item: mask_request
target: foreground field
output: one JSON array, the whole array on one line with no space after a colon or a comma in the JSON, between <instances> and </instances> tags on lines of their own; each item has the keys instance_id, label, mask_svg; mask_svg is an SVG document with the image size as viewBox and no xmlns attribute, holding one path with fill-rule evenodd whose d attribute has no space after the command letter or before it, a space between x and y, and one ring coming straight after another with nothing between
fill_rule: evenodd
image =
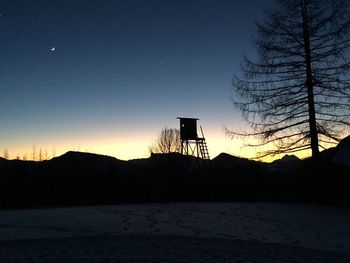
<instances>
[{"instance_id":1,"label":"foreground field","mask_svg":"<svg viewBox=\"0 0 350 263\"><path fill-rule=\"evenodd\" d=\"M65 262L95 261L100 260L118 262L193 262L195 257L198 261L221 262L235 262L239 260L254 262L301 262L306 260L312 262L343 262L350 261L350 209L323 206L292 204L240 203L181 203L171 204L130 205L21 210L0 210L0 256L3 262L27 261L34 262L56 261Z\"/></svg>"}]
</instances>

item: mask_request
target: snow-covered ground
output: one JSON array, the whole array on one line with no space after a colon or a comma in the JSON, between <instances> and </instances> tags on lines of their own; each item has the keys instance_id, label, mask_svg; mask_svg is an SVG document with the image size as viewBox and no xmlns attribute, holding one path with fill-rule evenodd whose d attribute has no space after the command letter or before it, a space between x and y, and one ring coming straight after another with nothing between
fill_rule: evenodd
<instances>
[{"instance_id":1,"label":"snow-covered ground","mask_svg":"<svg viewBox=\"0 0 350 263\"><path fill-rule=\"evenodd\" d=\"M30 246L38 242L38 247L42 246L41 240L67 240L71 238L83 238L90 239L96 236L96 240L102 237L111 238L115 237L129 239L133 237L152 237L152 241L158 237L162 240L167 237L207 238L213 240L244 240L266 245L271 243L303 248L310 248L332 253L339 253L346 257L350 256L350 209L326 206L291 204L242 203L173 203L164 204L128 205L81 207L21 210L0 210L0 240L3 244L3 249L0 248L0 257L6 254L8 260L9 244L13 244L11 249L18 244L29 247L24 243L31 239Z\"/></svg>"}]
</instances>

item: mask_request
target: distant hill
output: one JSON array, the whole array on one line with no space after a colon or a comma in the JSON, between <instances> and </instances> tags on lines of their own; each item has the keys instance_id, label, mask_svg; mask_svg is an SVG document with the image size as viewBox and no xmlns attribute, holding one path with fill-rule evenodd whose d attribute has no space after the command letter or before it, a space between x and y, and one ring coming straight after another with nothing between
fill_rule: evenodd
<instances>
[{"instance_id":1,"label":"distant hill","mask_svg":"<svg viewBox=\"0 0 350 263\"><path fill-rule=\"evenodd\" d=\"M65 175L69 174L73 175L92 174L105 174L126 173L128 169L129 165L127 161L120 160L116 158L104 155L90 153L69 151L69 152L42 163L43 167L48 173Z\"/></svg>"},{"instance_id":2,"label":"distant hill","mask_svg":"<svg viewBox=\"0 0 350 263\"><path fill-rule=\"evenodd\" d=\"M350 136L348 136L343 139L334 147L329 148L324 150L320 153L320 161L323 163L331 163L339 166L346 167L350 166Z\"/></svg>"},{"instance_id":3,"label":"distant hill","mask_svg":"<svg viewBox=\"0 0 350 263\"><path fill-rule=\"evenodd\" d=\"M350 135L342 140L341 141L335 148L332 153L333 156L332 157L331 161L336 164L339 165L346 166L350 166Z\"/></svg>"},{"instance_id":4,"label":"distant hill","mask_svg":"<svg viewBox=\"0 0 350 263\"><path fill-rule=\"evenodd\" d=\"M114 157L103 155L90 153L70 151L58 157L53 158L47 162L65 167L66 166L77 166L84 165L88 166L93 167L111 166L118 167L127 163L127 161L120 160Z\"/></svg>"},{"instance_id":5,"label":"distant hill","mask_svg":"<svg viewBox=\"0 0 350 263\"><path fill-rule=\"evenodd\" d=\"M188 170L195 170L206 165L205 161L199 158L191 156L185 156L179 153L175 153L163 154L152 153L150 157L147 158L130 160L128 162L134 170L151 169L157 172L165 171L168 173L178 172Z\"/></svg>"},{"instance_id":6,"label":"distant hill","mask_svg":"<svg viewBox=\"0 0 350 263\"><path fill-rule=\"evenodd\" d=\"M300 168L302 164L303 163L301 159L294 155L284 155L281 159L275 160L267 165L270 170L273 171L285 171L292 170L292 171Z\"/></svg>"},{"instance_id":7,"label":"distant hill","mask_svg":"<svg viewBox=\"0 0 350 263\"><path fill-rule=\"evenodd\" d=\"M285 162L283 163L289 162L300 161L300 160L297 156L293 155L289 155L288 154L284 155L281 159L277 160L280 162Z\"/></svg>"},{"instance_id":8,"label":"distant hill","mask_svg":"<svg viewBox=\"0 0 350 263\"><path fill-rule=\"evenodd\" d=\"M251 160L244 158L238 157L225 153L221 153L211 161L214 168L223 169L229 170L230 169L244 168L260 164L259 162Z\"/></svg>"},{"instance_id":9,"label":"distant hill","mask_svg":"<svg viewBox=\"0 0 350 263\"><path fill-rule=\"evenodd\" d=\"M185 156L181 155L180 153L176 153L162 154L152 153L150 157L146 158L136 159L129 160L130 163L139 166L146 166L148 167L162 165L166 165L170 163L179 163L185 161Z\"/></svg>"}]
</instances>

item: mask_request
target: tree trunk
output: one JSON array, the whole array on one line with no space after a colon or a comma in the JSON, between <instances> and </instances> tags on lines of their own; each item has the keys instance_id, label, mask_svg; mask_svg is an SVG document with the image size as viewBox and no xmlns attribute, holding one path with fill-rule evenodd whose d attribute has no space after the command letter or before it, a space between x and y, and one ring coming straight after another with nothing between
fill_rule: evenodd
<instances>
[{"instance_id":1,"label":"tree trunk","mask_svg":"<svg viewBox=\"0 0 350 263\"><path fill-rule=\"evenodd\" d=\"M304 46L305 54L306 72L307 76L306 85L308 97L309 124L311 144L312 156L313 159L317 159L319 155L318 138L318 134L316 122L315 106L314 101L313 83L312 76L312 69L310 49L309 23L307 9L307 0L301 0L302 4L303 20L303 26Z\"/></svg>"}]
</instances>

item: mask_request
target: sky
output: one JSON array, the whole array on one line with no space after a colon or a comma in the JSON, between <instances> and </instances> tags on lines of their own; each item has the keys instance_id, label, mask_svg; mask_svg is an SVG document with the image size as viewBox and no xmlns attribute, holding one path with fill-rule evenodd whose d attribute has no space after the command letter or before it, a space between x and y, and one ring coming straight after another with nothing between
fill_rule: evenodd
<instances>
[{"instance_id":1,"label":"sky","mask_svg":"<svg viewBox=\"0 0 350 263\"><path fill-rule=\"evenodd\" d=\"M84 151L110 155L123 160L149 157L148 147L156 138L163 127L179 128L178 116L200 118L199 123L203 128L211 158L222 152L250 158L254 153L254 149L242 148L243 141L239 139L232 140L225 135L224 127L231 129L243 129L246 125L238 111L232 105L231 81L234 74L239 73L239 66L244 55L251 55L255 53L253 38L256 29L255 22L263 20L263 11L273 8L274 0L246 0L242 1L222 0L36 0L29 1L1 0L0 8L0 155L7 151L10 158L20 157L30 159L41 150L48 156L57 156L69 150Z\"/></svg>"}]
</instances>

